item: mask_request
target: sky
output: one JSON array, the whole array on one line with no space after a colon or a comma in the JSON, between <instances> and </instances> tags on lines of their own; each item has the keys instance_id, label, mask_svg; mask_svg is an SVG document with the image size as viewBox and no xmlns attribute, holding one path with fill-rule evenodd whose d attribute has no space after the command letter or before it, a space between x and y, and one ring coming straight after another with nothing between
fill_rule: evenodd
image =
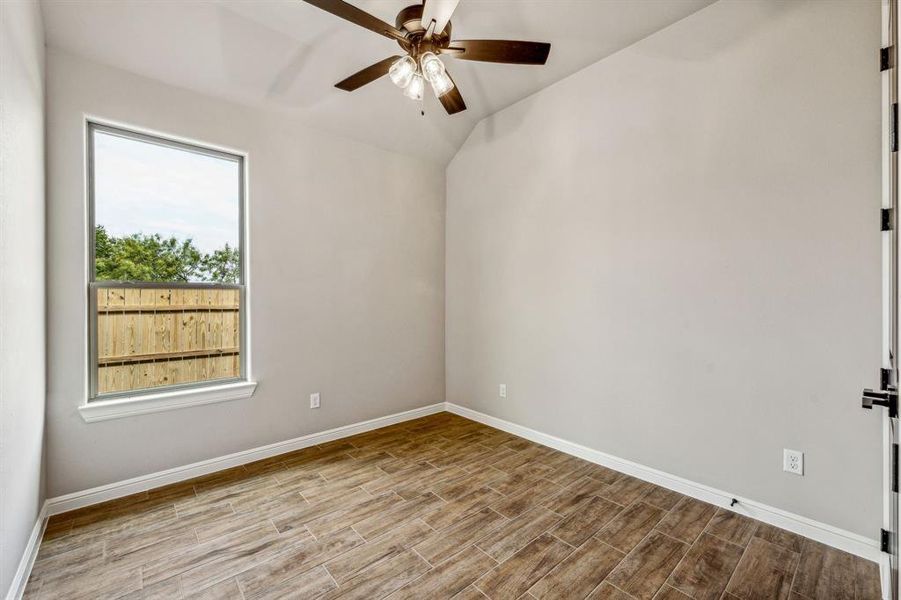
<instances>
[{"instance_id":1,"label":"sky","mask_svg":"<svg viewBox=\"0 0 901 600\"><path fill-rule=\"evenodd\" d=\"M240 167L239 162L117 136L97 130L94 134L95 223L104 226L109 234L117 237L136 233L159 234L166 238L174 236L180 240L191 239L201 252L208 253L225 245L237 247L239 237Z\"/></svg>"}]
</instances>

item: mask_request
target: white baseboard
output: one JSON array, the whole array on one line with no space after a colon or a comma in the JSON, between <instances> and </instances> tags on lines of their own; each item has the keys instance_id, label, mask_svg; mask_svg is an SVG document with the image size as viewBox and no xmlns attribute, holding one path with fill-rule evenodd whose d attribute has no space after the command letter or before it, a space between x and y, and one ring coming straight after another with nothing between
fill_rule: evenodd
<instances>
[{"instance_id":1,"label":"white baseboard","mask_svg":"<svg viewBox=\"0 0 901 600\"><path fill-rule=\"evenodd\" d=\"M248 463L387 426L444 411L444 402L366 421L344 426L313 434L183 466L49 499L46 504L50 515L54 515L178 482Z\"/></svg>"},{"instance_id":2,"label":"white baseboard","mask_svg":"<svg viewBox=\"0 0 901 600\"><path fill-rule=\"evenodd\" d=\"M736 512L881 564L883 560L878 541L801 516L692 481L559 438L452 403L446 403L447 410L453 413L518 436L675 491L683 494ZM739 501L735 507L730 506L733 497Z\"/></svg>"},{"instance_id":3,"label":"white baseboard","mask_svg":"<svg viewBox=\"0 0 901 600\"><path fill-rule=\"evenodd\" d=\"M26 585L39 550L41 540L47 524L48 508L46 500L42 506L33 528L27 544L23 552L21 559L6 596L6 600L20 600L24 593Z\"/></svg>"}]
</instances>

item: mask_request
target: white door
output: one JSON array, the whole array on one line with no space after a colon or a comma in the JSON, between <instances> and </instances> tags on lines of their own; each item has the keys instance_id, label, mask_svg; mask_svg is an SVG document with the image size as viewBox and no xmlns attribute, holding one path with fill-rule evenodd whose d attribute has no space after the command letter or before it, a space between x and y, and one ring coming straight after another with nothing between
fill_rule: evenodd
<instances>
[{"instance_id":1,"label":"white door","mask_svg":"<svg viewBox=\"0 0 901 600\"><path fill-rule=\"evenodd\" d=\"M898 455L899 429L897 393L898 381L897 357L899 337L899 250L898 219L898 111L899 83L897 55L899 22L898 0L883 0L883 29L880 65L883 75L883 191L882 196L883 334L880 390L864 390L863 401L864 408L884 410L883 445L884 467L884 524L882 534L882 550L887 553L889 568L883 579L890 592L883 595L894 600L899 600L898 559Z\"/></svg>"}]
</instances>

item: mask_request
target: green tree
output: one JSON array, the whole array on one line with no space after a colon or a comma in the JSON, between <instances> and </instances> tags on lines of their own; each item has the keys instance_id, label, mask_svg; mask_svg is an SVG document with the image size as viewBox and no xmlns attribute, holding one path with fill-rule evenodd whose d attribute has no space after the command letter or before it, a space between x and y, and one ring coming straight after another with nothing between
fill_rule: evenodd
<instances>
[{"instance_id":1,"label":"green tree","mask_svg":"<svg viewBox=\"0 0 901 600\"><path fill-rule=\"evenodd\" d=\"M160 234L147 235L138 233L122 237L110 236L103 226L97 226L95 232L95 267L97 280L168 282L207 281L214 282L233 283L238 281L240 259L238 250L228 245L210 254L203 254L194 245L191 239L180 241L176 237L164 238Z\"/></svg>"},{"instance_id":2,"label":"green tree","mask_svg":"<svg viewBox=\"0 0 901 600\"><path fill-rule=\"evenodd\" d=\"M213 281L225 283L237 283L240 275L240 259L239 250L226 243L224 248L216 250L211 253L204 256L201 262L202 267L209 281Z\"/></svg>"}]
</instances>

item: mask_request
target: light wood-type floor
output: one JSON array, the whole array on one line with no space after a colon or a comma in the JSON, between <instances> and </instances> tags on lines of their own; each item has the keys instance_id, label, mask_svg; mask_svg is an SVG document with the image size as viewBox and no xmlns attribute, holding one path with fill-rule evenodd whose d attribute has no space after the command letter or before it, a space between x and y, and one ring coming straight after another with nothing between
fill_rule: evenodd
<instances>
[{"instance_id":1,"label":"light wood-type floor","mask_svg":"<svg viewBox=\"0 0 901 600\"><path fill-rule=\"evenodd\" d=\"M458 600L536 598L752 600L876 599L880 597L877 565L776 528L445 412L51 518L26 593L26 598L231 599L309 598L412 599L453 598Z\"/></svg>"}]
</instances>

